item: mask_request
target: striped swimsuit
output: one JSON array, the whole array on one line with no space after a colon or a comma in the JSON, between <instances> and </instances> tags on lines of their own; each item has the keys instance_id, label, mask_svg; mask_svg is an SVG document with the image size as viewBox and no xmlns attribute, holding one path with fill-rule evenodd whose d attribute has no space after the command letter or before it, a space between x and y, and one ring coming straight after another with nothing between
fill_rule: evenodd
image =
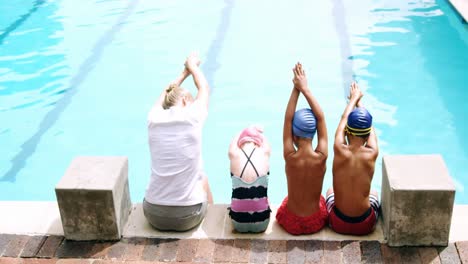
<instances>
[{"instance_id":1,"label":"striped swimsuit","mask_svg":"<svg viewBox=\"0 0 468 264\"><path fill-rule=\"evenodd\" d=\"M244 233L248 232L257 233L264 232L268 226L271 212L269 205L267 194L268 182L269 173L260 177L250 158L255 150L254 148L249 156L241 149L247 157L247 161L241 174L238 178L231 173L232 185L232 197L230 210L229 214L231 218L234 228L239 232ZM247 164L250 163L257 174L256 180L252 183L248 183L241 179Z\"/></svg>"}]
</instances>

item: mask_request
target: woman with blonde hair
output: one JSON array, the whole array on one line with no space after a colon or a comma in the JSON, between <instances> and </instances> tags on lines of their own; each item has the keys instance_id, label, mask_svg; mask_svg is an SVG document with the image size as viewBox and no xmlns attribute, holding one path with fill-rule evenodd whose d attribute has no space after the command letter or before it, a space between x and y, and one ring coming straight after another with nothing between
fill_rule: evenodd
<instances>
[{"instance_id":1,"label":"woman with blonde hair","mask_svg":"<svg viewBox=\"0 0 468 264\"><path fill-rule=\"evenodd\" d=\"M206 213L207 204L212 202L212 197L207 178L203 168L202 153L201 149L202 143L202 129L208 113L209 86L206 79L199 66L201 61L196 54L192 53L185 61L185 67L181 75L163 91L158 100L151 110L148 116L148 136L151 159L151 178L145 194L143 205L144 215L153 227L160 230L186 231L193 228L200 224ZM197 95L194 99L190 92L179 85L191 74L198 91Z\"/></svg>"}]
</instances>

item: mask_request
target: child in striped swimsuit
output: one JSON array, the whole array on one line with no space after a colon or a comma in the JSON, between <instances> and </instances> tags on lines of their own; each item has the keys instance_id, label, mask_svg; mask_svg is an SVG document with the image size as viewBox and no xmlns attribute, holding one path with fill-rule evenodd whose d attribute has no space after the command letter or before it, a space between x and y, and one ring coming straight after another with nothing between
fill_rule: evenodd
<instances>
[{"instance_id":1,"label":"child in striped swimsuit","mask_svg":"<svg viewBox=\"0 0 468 264\"><path fill-rule=\"evenodd\" d=\"M257 233L264 232L268 226L271 212L269 205L267 194L268 184L270 147L263 134L263 130L258 127L249 127L241 131L238 136L234 138L230 146L229 155L231 165L232 195L231 205L229 214L235 230L242 233L249 232Z\"/></svg>"}]
</instances>

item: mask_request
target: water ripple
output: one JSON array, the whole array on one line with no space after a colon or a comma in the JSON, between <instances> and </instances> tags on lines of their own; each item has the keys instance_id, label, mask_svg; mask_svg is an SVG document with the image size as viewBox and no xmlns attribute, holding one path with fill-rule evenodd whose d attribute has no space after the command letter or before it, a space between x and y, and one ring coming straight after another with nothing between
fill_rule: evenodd
<instances>
[{"instance_id":1,"label":"water ripple","mask_svg":"<svg viewBox=\"0 0 468 264\"><path fill-rule=\"evenodd\" d=\"M2 34L0 34L0 45L2 45L4 41L9 35L26 21L31 15L37 11L40 6L44 4L45 0L36 0L34 3L33 7L25 14L21 16L9 26L5 29L4 29Z\"/></svg>"},{"instance_id":2,"label":"water ripple","mask_svg":"<svg viewBox=\"0 0 468 264\"><path fill-rule=\"evenodd\" d=\"M104 50L113 40L122 27L123 23L133 12L139 1L135 0L136 1L130 1L124 12L111 27L110 29L103 34L93 46L91 55L85 59L79 68L77 73L71 78L68 90L57 102L50 103L53 107L45 116L41 122L37 131L21 145L21 150L11 160L12 164L11 168L0 178L0 181L4 181L15 182L17 174L24 166L29 158L34 152L42 137L55 123L65 109L70 104L72 97L76 94L77 89L86 78L102 55Z\"/></svg>"}]
</instances>

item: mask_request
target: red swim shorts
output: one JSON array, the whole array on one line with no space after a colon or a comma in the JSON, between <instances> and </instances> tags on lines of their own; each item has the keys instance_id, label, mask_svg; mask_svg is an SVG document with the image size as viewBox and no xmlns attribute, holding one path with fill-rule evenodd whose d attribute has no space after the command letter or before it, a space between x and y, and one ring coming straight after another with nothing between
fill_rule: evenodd
<instances>
[{"instance_id":1,"label":"red swim shorts","mask_svg":"<svg viewBox=\"0 0 468 264\"><path fill-rule=\"evenodd\" d=\"M344 214L335 206L334 201L334 194L330 194L327 198L327 205L329 213L329 225L331 229L338 233L344 234L357 235L365 235L371 233L375 228L377 221L378 217L378 213L380 205L376 196L372 195L371 194L369 198L371 206L363 215L356 217L350 217Z\"/></svg>"},{"instance_id":2,"label":"red swim shorts","mask_svg":"<svg viewBox=\"0 0 468 264\"><path fill-rule=\"evenodd\" d=\"M276 217L277 222L289 233L294 235L307 234L315 233L319 231L326 225L328 216L324 197L321 195L320 202L320 207L318 211L311 215L306 217L297 216L288 209L287 205L288 197L285 198L282 203L277 212Z\"/></svg>"},{"instance_id":3,"label":"red swim shorts","mask_svg":"<svg viewBox=\"0 0 468 264\"><path fill-rule=\"evenodd\" d=\"M358 222L354 222L344 221L345 217L341 216L341 217L337 215L337 208L335 207L329 212L329 225L335 232L343 234L358 235L366 235L370 233L374 230L377 220L375 212L373 208L369 208L370 212L367 217L365 217L362 221Z\"/></svg>"}]
</instances>

